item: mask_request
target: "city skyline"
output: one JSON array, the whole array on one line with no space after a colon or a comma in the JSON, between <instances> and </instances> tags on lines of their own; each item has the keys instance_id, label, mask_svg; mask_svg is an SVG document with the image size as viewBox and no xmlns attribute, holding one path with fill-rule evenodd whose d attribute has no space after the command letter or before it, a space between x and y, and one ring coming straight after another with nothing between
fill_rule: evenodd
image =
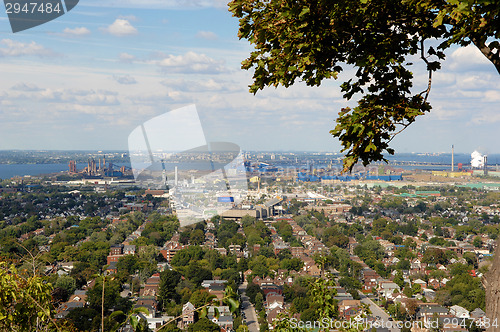
<instances>
[{"instance_id":1,"label":"city skyline","mask_svg":"<svg viewBox=\"0 0 500 332\"><path fill-rule=\"evenodd\" d=\"M339 85L354 72L348 69L338 80L325 81L321 87L311 88L299 83L290 88L268 88L254 96L248 92L252 72L240 70L240 63L251 52L251 45L237 39L238 21L228 12L224 1L141 1L135 0L102 2L89 0L80 4L64 16L34 29L13 34L4 11L0 15L0 72L0 150L126 150L128 136L135 127L165 112L193 104L197 106L207 141L224 141L236 143L245 151L328 151L338 154L341 144L328 133L335 125L335 117L342 107L355 105L355 100L348 102L342 99ZM500 78L492 65L473 47L449 49L442 70L435 74L430 99L434 108L394 140L392 145L398 153L449 152L454 144L456 153L470 153L477 150L484 154L500 153L497 142L500 117ZM422 91L427 79L422 65L415 59L415 91Z\"/></svg>"}]
</instances>

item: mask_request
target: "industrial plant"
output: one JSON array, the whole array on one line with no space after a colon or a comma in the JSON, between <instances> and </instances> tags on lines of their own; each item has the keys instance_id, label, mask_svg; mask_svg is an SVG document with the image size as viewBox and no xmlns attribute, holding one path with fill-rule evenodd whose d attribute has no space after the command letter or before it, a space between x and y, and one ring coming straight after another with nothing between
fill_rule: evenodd
<instances>
[{"instance_id":1,"label":"industrial plant","mask_svg":"<svg viewBox=\"0 0 500 332\"><path fill-rule=\"evenodd\" d=\"M122 166L116 165L108 161L106 164L106 156L103 156L102 160L100 157L96 160L95 158L88 158L87 166L80 170L77 169L77 164L75 160L71 160L69 163L69 175L80 175L86 178L101 178L105 177L126 178L132 178L133 176L131 167L126 166Z\"/></svg>"}]
</instances>

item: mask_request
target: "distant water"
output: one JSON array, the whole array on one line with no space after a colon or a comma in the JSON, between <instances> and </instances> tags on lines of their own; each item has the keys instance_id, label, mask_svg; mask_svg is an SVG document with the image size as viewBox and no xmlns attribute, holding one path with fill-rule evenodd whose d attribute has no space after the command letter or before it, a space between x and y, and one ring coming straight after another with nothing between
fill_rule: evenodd
<instances>
[{"instance_id":1,"label":"distant water","mask_svg":"<svg viewBox=\"0 0 500 332\"><path fill-rule=\"evenodd\" d=\"M440 164L451 165L452 156L451 153L429 154L405 153L402 153L392 156L389 155L385 157L391 162L399 162L397 163L406 162L425 163ZM461 163L465 166L470 165L471 158L471 154L458 153L454 153L454 162L456 166L459 163ZM500 165L500 154L491 154L487 156L488 164L490 166L498 164Z\"/></svg>"},{"instance_id":2,"label":"distant water","mask_svg":"<svg viewBox=\"0 0 500 332\"><path fill-rule=\"evenodd\" d=\"M17 176L36 176L53 173L65 172L69 171L69 164L0 164L0 179L8 179ZM200 162L194 162L192 163L165 163L165 168L169 171L173 171L176 166L181 170L184 169L207 170L211 169L211 167L218 168L223 166L222 164L214 163L213 164ZM148 168L151 170L161 171L162 167L159 162ZM86 163L79 163L77 166L77 170L81 170L89 165ZM122 165L115 164L116 168ZM131 167L128 163L127 167Z\"/></svg>"},{"instance_id":3,"label":"distant water","mask_svg":"<svg viewBox=\"0 0 500 332\"><path fill-rule=\"evenodd\" d=\"M52 173L57 173L70 170L68 164L0 164L0 179L8 179L16 176L20 176L22 177L27 175L31 176L35 176ZM77 168L81 169L87 166L87 164L77 164Z\"/></svg>"},{"instance_id":4,"label":"distant water","mask_svg":"<svg viewBox=\"0 0 500 332\"><path fill-rule=\"evenodd\" d=\"M389 161L393 166L409 170L413 169L432 170L449 170L451 167L451 154L411 154L403 153L392 156L386 156ZM7 179L16 176L26 176L24 175L36 176L44 174L64 172L69 170L68 164L0 164L0 179ZM172 170L176 165L181 169L196 169L203 170L207 168L207 163L180 163L176 164L172 163L166 163L167 170ZM470 164L470 154L456 153L454 157L455 167L461 162L467 168ZM500 165L500 154L492 154L488 156L488 165L491 167L496 165ZM80 170L87 166L87 163L77 164L77 169ZM153 165L153 169L160 170L161 168L160 164ZM323 165L318 164L314 167L328 166L327 164ZM223 166L214 162L216 168ZM426 162L433 165L425 165ZM290 167L290 165L286 165L282 167ZM299 166L297 167L306 167L306 165ZM412 164L419 163L419 165Z\"/></svg>"},{"instance_id":5,"label":"distant water","mask_svg":"<svg viewBox=\"0 0 500 332\"><path fill-rule=\"evenodd\" d=\"M451 153L429 154L405 153L401 153L393 156L389 155L384 156L389 160L389 165L395 168L400 168L406 170L415 170L415 169L431 171L440 171L451 170L451 164L452 158ZM465 169L470 169L471 158L470 154L459 153L455 153L454 158L454 169L458 170L458 164L461 163ZM487 160L487 162L490 170L496 168L496 164L500 170L500 154L489 154ZM313 163L314 168L329 168L330 162L324 163L324 161L316 164ZM342 163L339 157L333 160L333 165L340 168ZM296 166L299 168L304 169L308 169L310 165L305 163L302 159L302 164ZM286 168L295 166L283 164L279 164L275 166ZM372 165L373 166L387 164L380 162ZM271 162L267 161L267 163L272 164Z\"/></svg>"}]
</instances>

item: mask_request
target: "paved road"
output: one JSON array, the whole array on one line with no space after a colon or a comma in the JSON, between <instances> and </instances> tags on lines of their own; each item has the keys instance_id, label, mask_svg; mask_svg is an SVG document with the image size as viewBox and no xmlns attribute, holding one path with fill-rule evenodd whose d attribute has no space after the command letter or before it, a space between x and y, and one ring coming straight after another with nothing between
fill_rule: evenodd
<instances>
[{"instance_id":1,"label":"paved road","mask_svg":"<svg viewBox=\"0 0 500 332\"><path fill-rule=\"evenodd\" d=\"M257 317L256 312L253 306L250 302L248 296L246 296L245 291L247 286L247 282L246 281L241 285L240 285L238 290L241 295L242 303L242 310L246 317L246 320L245 320L250 332L259 332L259 326Z\"/></svg>"},{"instance_id":2,"label":"paved road","mask_svg":"<svg viewBox=\"0 0 500 332\"><path fill-rule=\"evenodd\" d=\"M390 316L381 308L365 295L364 294L360 294L361 298L361 302L364 303L368 304L372 313L372 316L376 317L380 317L379 321L384 323L385 327L386 327ZM392 332L400 332L399 328L394 327L389 330Z\"/></svg>"},{"instance_id":3,"label":"paved road","mask_svg":"<svg viewBox=\"0 0 500 332\"><path fill-rule=\"evenodd\" d=\"M129 293L130 293L131 289L130 291L130 285L128 284L124 284L124 288L123 291L120 292L120 296L124 298L127 298Z\"/></svg>"}]
</instances>

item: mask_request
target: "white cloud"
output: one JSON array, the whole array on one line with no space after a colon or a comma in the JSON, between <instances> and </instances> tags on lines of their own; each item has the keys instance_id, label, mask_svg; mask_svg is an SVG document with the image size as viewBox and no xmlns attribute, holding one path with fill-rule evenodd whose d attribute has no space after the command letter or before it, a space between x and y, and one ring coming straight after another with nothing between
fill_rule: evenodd
<instances>
[{"instance_id":1,"label":"white cloud","mask_svg":"<svg viewBox=\"0 0 500 332\"><path fill-rule=\"evenodd\" d=\"M458 75L456 84L456 88L460 90L482 90L490 88L492 86L492 82L498 78L491 75L487 73L475 74L474 73L467 75Z\"/></svg>"},{"instance_id":2,"label":"white cloud","mask_svg":"<svg viewBox=\"0 0 500 332\"><path fill-rule=\"evenodd\" d=\"M91 33L90 30L85 27L77 27L73 29L67 28L64 29L63 32L64 35L73 36L83 36L88 35Z\"/></svg>"},{"instance_id":3,"label":"white cloud","mask_svg":"<svg viewBox=\"0 0 500 332\"><path fill-rule=\"evenodd\" d=\"M121 0L111 1L93 0L85 1L85 6L108 7L133 8L162 9L195 8L227 8L227 0Z\"/></svg>"},{"instance_id":4,"label":"white cloud","mask_svg":"<svg viewBox=\"0 0 500 332\"><path fill-rule=\"evenodd\" d=\"M455 59L468 60L469 62L480 63L488 63L488 61L483 54L479 51L477 47L473 45L469 45L465 47L461 47L457 49L451 54L451 58Z\"/></svg>"},{"instance_id":5,"label":"white cloud","mask_svg":"<svg viewBox=\"0 0 500 332\"><path fill-rule=\"evenodd\" d=\"M493 69L492 65L488 59L473 45L467 45L469 46L459 48L454 51L450 56L451 61L450 68L459 72L471 70L477 71L478 70L483 70L487 71L491 68Z\"/></svg>"},{"instance_id":6,"label":"white cloud","mask_svg":"<svg viewBox=\"0 0 500 332\"><path fill-rule=\"evenodd\" d=\"M137 82L134 77L133 77L129 75L118 76L120 75L115 75L114 74L113 79L120 84L126 85L137 84Z\"/></svg>"},{"instance_id":7,"label":"white cloud","mask_svg":"<svg viewBox=\"0 0 500 332\"><path fill-rule=\"evenodd\" d=\"M210 74L220 73L226 71L222 61L218 61L211 58L204 54L200 54L190 51L183 55L168 55L156 63L164 70L170 72L195 73L203 73Z\"/></svg>"},{"instance_id":8,"label":"white cloud","mask_svg":"<svg viewBox=\"0 0 500 332\"><path fill-rule=\"evenodd\" d=\"M86 95L76 99L77 104L80 105L103 106L112 106L119 105L120 103L115 93L111 93L107 91L90 91Z\"/></svg>"},{"instance_id":9,"label":"white cloud","mask_svg":"<svg viewBox=\"0 0 500 332\"><path fill-rule=\"evenodd\" d=\"M476 116L470 120L469 124L474 125L472 126L486 125L500 122L500 114L496 113L487 114L489 113L483 114L479 114L481 115Z\"/></svg>"},{"instance_id":10,"label":"white cloud","mask_svg":"<svg viewBox=\"0 0 500 332\"><path fill-rule=\"evenodd\" d=\"M122 15L118 16L119 19L123 19L131 22L136 22L138 20L136 16L132 15Z\"/></svg>"},{"instance_id":11,"label":"white cloud","mask_svg":"<svg viewBox=\"0 0 500 332\"><path fill-rule=\"evenodd\" d=\"M29 55L42 56L40 57L54 55L52 51L33 41L29 44L16 41L9 39L4 39L0 41L0 45L5 45L5 47L0 47L0 57L15 56L22 56Z\"/></svg>"},{"instance_id":12,"label":"white cloud","mask_svg":"<svg viewBox=\"0 0 500 332\"><path fill-rule=\"evenodd\" d=\"M122 19L116 19L113 24L112 24L106 28L102 29L105 32L119 37L124 36L134 35L138 32L136 28L132 26L128 20Z\"/></svg>"},{"instance_id":13,"label":"white cloud","mask_svg":"<svg viewBox=\"0 0 500 332\"><path fill-rule=\"evenodd\" d=\"M434 87L441 87L439 88L451 86L455 84L457 79L456 74L445 71L437 71L433 76L432 84L434 90ZM420 75L425 77L420 81L427 83L428 83L428 75L427 73L424 75Z\"/></svg>"},{"instance_id":14,"label":"white cloud","mask_svg":"<svg viewBox=\"0 0 500 332\"><path fill-rule=\"evenodd\" d=\"M211 79L195 81L180 79L177 80L173 79L162 80L161 84L167 87L182 91L195 92L220 91L231 91L242 90L238 87L238 83L231 81L223 81Z\"/></svg>"},{"instance_id":15,"label":"white cloud","mask_svg":"<svg viewBox=\"0 0 500 332\"><path fill-rule=\"evenodd\" d=\"M40 91L44 90L40 88L34 84L30 83L19 83L11 87L11 89L17 91L32 92Z\"/></svg>"},{"instance_id":16,"label":"white cloud","mask_svg":"<svg viewBox=\"0 0 500 332\"><path fill-rule=\"evenodd\" d=\"M136 57L130 54L126 53L121 53L119 56L120 61L128 63L134 62L132 61L136 60Z\"/></svg>"},{"instance_id":17,"label":"white cloud","mask_svg":"<svg viewBox=\"0 0 500 332\"><path fill-rule=\"evenodd\" d=\"M34 86L30 89L29 85L19 84L14 87L17 87L17 91L21 91L25 93L16 92L12 93L9 93L9 99L19 101L26 101L24 100L50 103L67 104L73 108L79 105L106 106L112 106L120 104L117 93L112 91L102 90L81 90L58 88L49 88L41 89Z\"/></svg>"},{"instance_id":18,"label":"white cloud","mask_svg":"<svg viewBox=\"0 0 500 332\"><path fill-rule=\"evenodd\" d=\"M500 91L498 90L489 90L484 93L486 101L491 102L500 102Z\"/></svg>"},{"instance_id":19,"label":"white cloud","mask_svg":"<svg viewBox=\"0 0 500 332\"><path fill-rule=\"evenodd\" d=\"M214 32L208 31L199 31L196 36L198 38L209 40L215 40L218 38L216 34Z\"/></svg>"}]
</instances>

